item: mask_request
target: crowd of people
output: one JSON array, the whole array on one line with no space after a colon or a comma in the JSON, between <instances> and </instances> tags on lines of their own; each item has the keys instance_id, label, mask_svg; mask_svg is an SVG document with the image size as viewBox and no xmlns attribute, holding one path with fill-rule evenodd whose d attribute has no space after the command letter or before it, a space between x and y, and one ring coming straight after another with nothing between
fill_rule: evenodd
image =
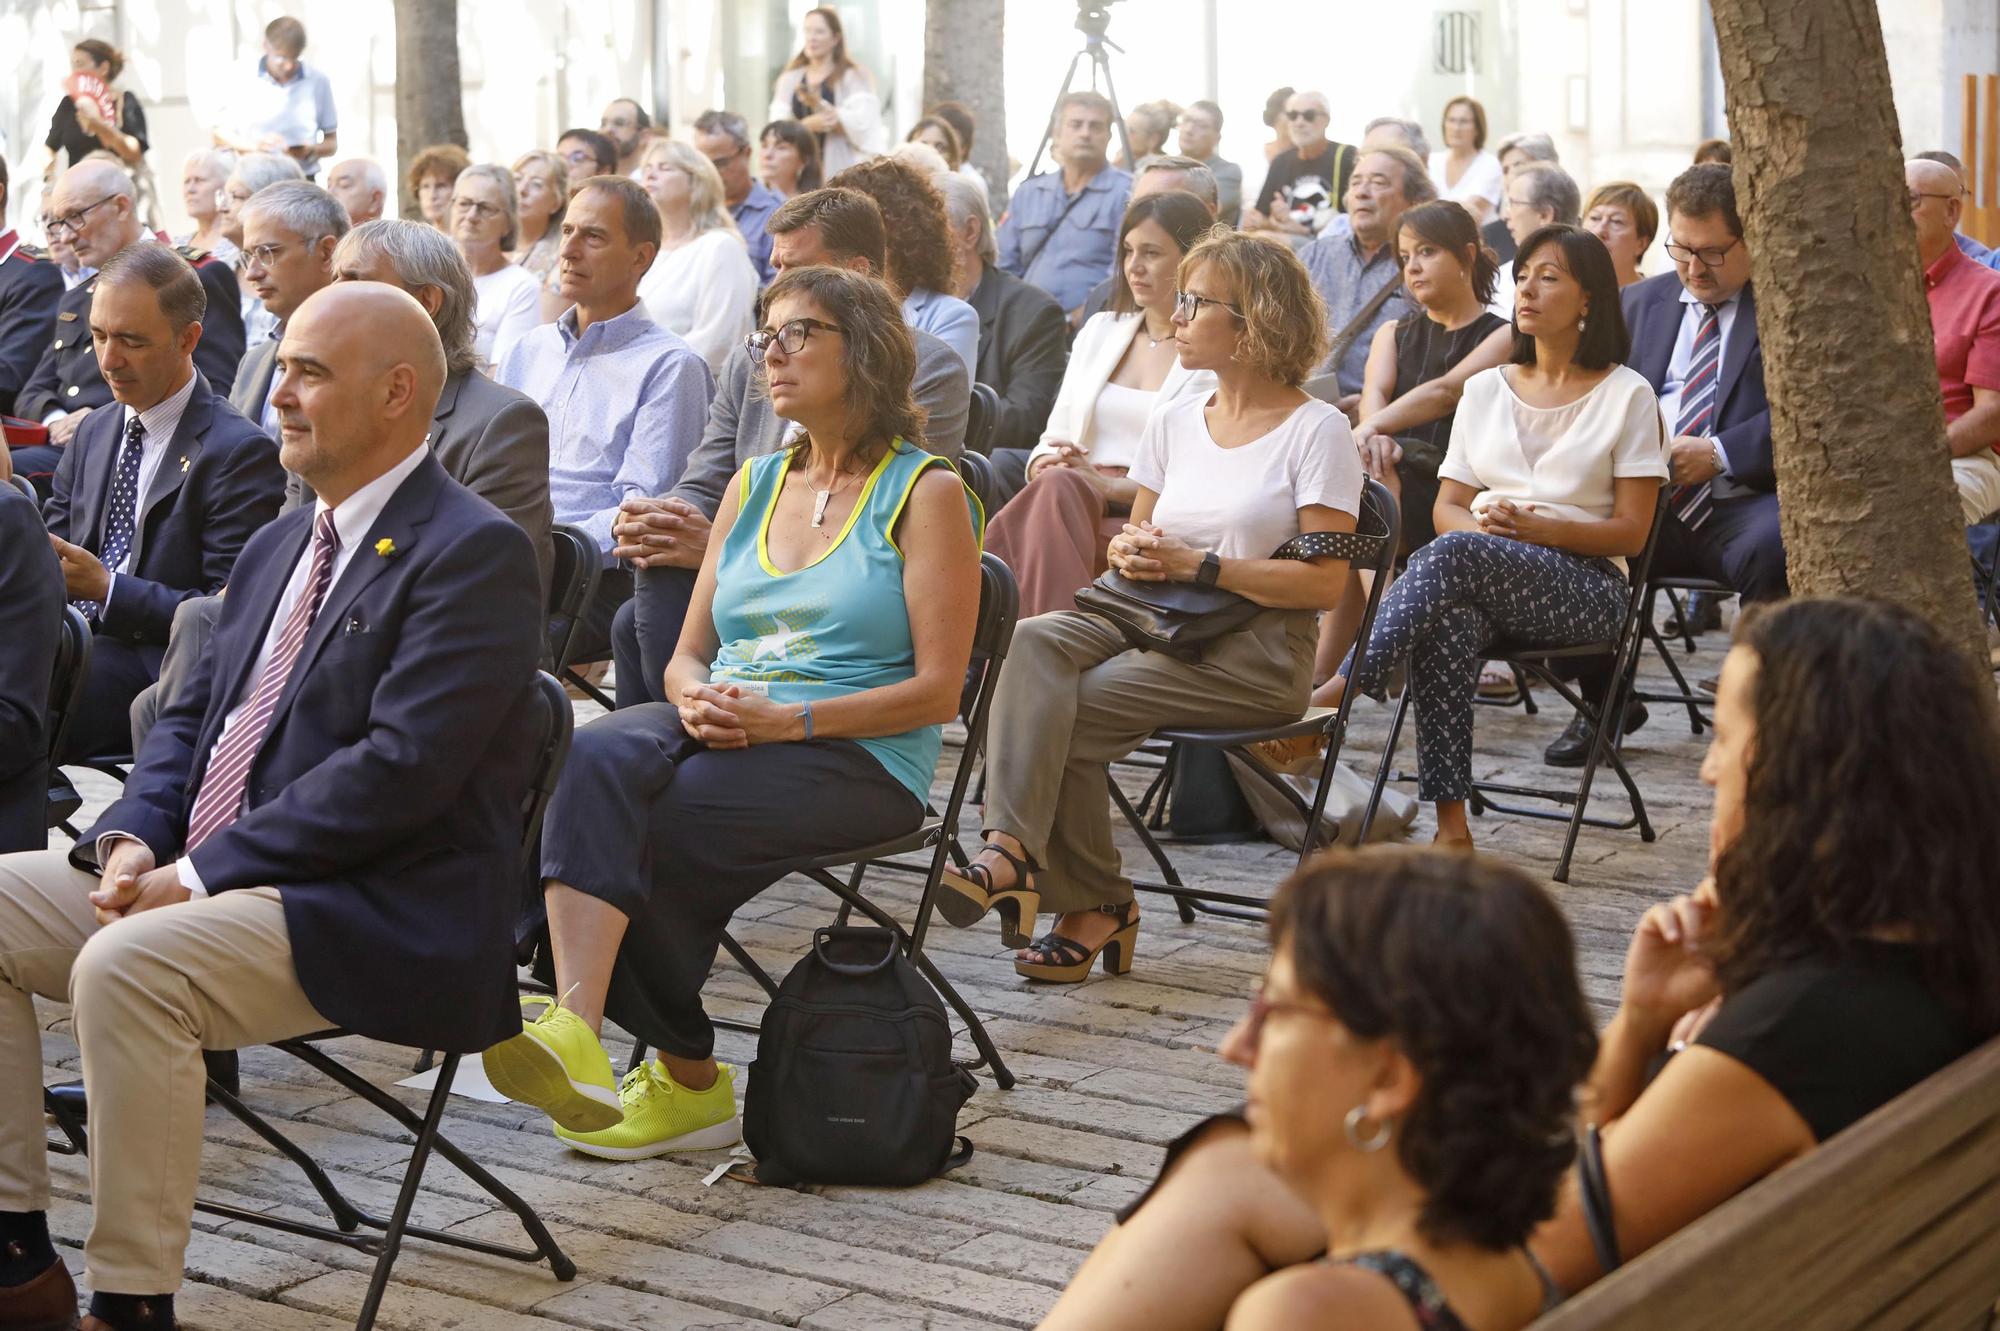
<instances>
[{"instance_id":1,"label":"crowd of people","mask_svg":"<svg viewBox=\"0 0 2000 1331\"><path fill-rule=\"evenodd\" d=\"M1435 804L1438 850L1349 853L1307 867L1275 897L1268 980L1224 1054L1249 1069L1250 1110L1202 1125L1076 1277L1050 1327L1293 1327L1365 1307L1383 1326L1514 1328L1601 1274L1571 1187L1577 1092L1602 1135L1626 1254L1644 1249L2000 1030L1994 825L1975 805L2000 777L1991 687L1914 615L1871 603L1789 602L1750 259L1722 142L1653 194L1629 180L1579 186L1544 133L1490 137L1484 106L1455 96L1429 127L1391 115L1338 142L1323 93L1274 92L1262 175L1219 157L1223 108L1065 94L1050 124L1054 168L1019 182L997 220L964 104L928 106L893 147L875 82L829 7L810 11L762 126L710 109L673 134L632 98L500 165L436 144L406 168L416 216L389 219L391 175L340 150L333 96L296 19L276 19L230 121L183 164L179 235L161 231L143 109L107 43L82 40L49 132L40 249L0 233L0 414L0 645L0 1061L40 1067L33 995L72 1001L92 1131L91 1328L171 1327L198 1167L203 1076L230 1075L223 1051L330 1027L483 1057L489 1079L578 1151L624 1161L739 1141L734 1068L718 1063L701 993L731 915L797 865L918 827L971 655L983 548L1014 572L1023 614L993 700L978 846L944 881L940 914L964 929L994 917L1020 977L1057 985L1138 966L1142 919L1113 838L1105 770L1167 725L1281 725L1348 693L1413 692L1420 798ZM1712 875L1639 925L1617 1019L1593 1033L1562 916L1531 880L1470 850L1475 699L1496 640L1587 646L1614 638L1661 503L1654 571L1712 578L1745 602L1714 696ZM1957 487L1969 529L2000 511L2000 259L1960 233L1962 168L1931 152L1906 167ZM542 829L536 909L558 996L517 1001L512 873L553 627L580 663L612 663L617 708L578 730ZM50 1240L38 1087L18 1076L0 1101L0 1325L76 1307ZM1077 593L1098 577L1232 592L1246 612L1189 658L1141 649ZM48 848L49 763L129 762L123 792L70 849ZM1403 560L1364 639L1355 541L1370 478L1400 503ZM89 625L89 667L55 753L48 692L66 605ZM576 528L602 563L590 602L551 625L555 528ZM1545 758L1567 767L1646 722L1636 701L1614 718L1577 709ZM601 1037L610 1020L656 1051L620 1080ZM1580 662L1583 696L1609 696L1610 656ZM1259 750L1276 767L1317 760L1313 739ZM1672 269L1643 271L1659 236Z\"/></svg>"}]
</instances>

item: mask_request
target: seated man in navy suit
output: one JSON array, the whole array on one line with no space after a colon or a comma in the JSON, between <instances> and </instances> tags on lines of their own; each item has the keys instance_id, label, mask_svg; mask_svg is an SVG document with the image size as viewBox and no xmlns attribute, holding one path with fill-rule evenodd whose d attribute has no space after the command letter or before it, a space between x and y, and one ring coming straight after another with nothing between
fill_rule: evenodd
<instances>
[{"instance_id":1,"label":"seated man in navy suit","mask_svg":"<svg viewBox=\"0 0 2000 1331\"><path fill-rule=\"evenodd\" d=\"M0 853L46 847L47 765L47 703L64 606L62 577L35 504L6 481L4 450L0 450Z\"/></svg>"},{"instance_id":2,"label":"seated man in navy suit","mask_svg":"<svg viewBox=\"0 0 2000 1331\"><path fill-rule=\"evenodd\" d=\"M129 707L135 695L157 677L175 610L182 600L222 588L248 538L278 513L285 480L271 441L215 394L192 360L206 308L206 291L187 261L164 245L133 245L109 259L95 281L88 325L104 378L119 406L91 412L60 457L46 514L51 542L61 560L68 595L93 623L93 645L85 694L65 741L64 761L125 752L129 746Z\"/></svg>"},{"instance_id":3,"label":"seated man in navy suit","mask_svg":"<svg viewBox=\"0 0 2000 1331\"><path fill-rule=\"evenodd\" d=\"M1708 163L1691 167L1672 182L1667 193L1667 251L1677 270L1627 287L1621 300L1631 339L1630 365L1655 387L1667 426L1672 491L1653 566L1656 575L1705 577L1727 585L1747 603L1788 595L1771 432L1747 250L1728 165ZM1592 727L1579 715L1544 754L1552 766L1582 766L1587 755ZM1599 697L1612 663L1608 655L1578 670L1583 697ZM1644 724L1645 708L1635 701L1627 706L1620 734Z\"/></svg>"},{"instance_id":4,"label":"seated man in navy suit","mask_svg":"<svg viewBox=\"0 0 2000 1331\"><path fill-rule=\"evenodd\" d=\"M70 1000L91 1111L93 1223L84 1256L93 1297L85 1331L171 1328L194 1202L203 1128L201 1051L270 1042L336 1026L397 1043L472 1053L520 1031L511 946L521 867L521 811L540 735L533 672L543 630L533 550L519 527L448 478L424 444L446 368L433 323L413 298L385 284L350 283L314 294L293 316L279 359L283 462L311 484L318 500L267 525L246 547L207 653L208 665L159 719L124 790L73 850L0 855L0 1152L0 1326L69 1325L77 1295L45 1225L49 1196L33 995Z\"/></svg>"}]
</instances>

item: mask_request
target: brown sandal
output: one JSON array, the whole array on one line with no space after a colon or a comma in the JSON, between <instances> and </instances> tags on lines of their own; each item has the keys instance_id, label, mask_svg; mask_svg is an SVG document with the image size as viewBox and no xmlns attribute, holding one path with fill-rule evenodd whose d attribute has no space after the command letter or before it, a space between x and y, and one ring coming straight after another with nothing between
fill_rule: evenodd
<instances>
[{"instance_id":1,"label":"brown sandal","mask_svg":"<svg viewBox=\"0 0 2000 1331\"><path fill-rule=\"evenodd\" d=\"M1014 887L995 891L989 866L973 863L962 873L947 866L941 877L937 908L947 923L959 928L973 927L991 911L1000 915L1003 945L1012 948L1032 947L1031 929L1039 910L1039 894L1033 885L1030 864L991 840L980 846L981 851L990 849L1014 866L1018 876Z\"/></svg>"},{"instance_id":2,"label":"brown sandal","mask_svg":"<svg viewBox=\"0 0 2000 1331\"><path fill-rule=\"evenodd\" d=\"M1134 901L1119 904L1099 906L1096 910L1117 920L1120 926L1093 950L1074 940L1052 931L1027 946L1053 959L1049 962L1031 962L1015 959L1016 972L1029 979L1055 983L1077 983L1086 979L1101 953L1106 974L1123 975L1132 970L1139 919Z\"/></svg>"}]
</instances>

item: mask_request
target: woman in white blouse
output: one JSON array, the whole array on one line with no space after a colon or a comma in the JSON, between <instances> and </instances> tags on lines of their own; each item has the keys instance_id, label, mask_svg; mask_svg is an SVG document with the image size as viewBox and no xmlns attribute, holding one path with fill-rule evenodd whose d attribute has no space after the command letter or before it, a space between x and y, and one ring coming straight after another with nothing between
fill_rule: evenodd
<instances>
[{"instance_id":1,"label":"woman in white blouse","mask_svg":"<svg viewBox=\"0 0 2000 1331\"><path fill-rule=\"evenodd\" d=\"M824 174L827 179L847 167L884 151L887 137L881 118L881 104L871 73L848 57L841 19L831 6L809 9L802 22L802 47L775 81L769 116L770 120L795 119L813 132L819 143Z\"/></svg>"},{"instance_id":2,"label":"woman in white blouse","mask_svg":"<svg viewBox=\"0 0 2000 1331\"><path fill-rule=\"evenodd\" d=\"M1624 560L1644 548L1667 469L1659 404L1646 379L1622 363L1629 352L1616 271L1602 242L1578 228L1552 224L1525 238L1515 262L1516 299L1514 363L1482 371L1467 381L1457 410L1433 515L1438 537L1413 555L1406 574L1388 589L1359 664L1352 653L1328 691L1335 703L1350 684L1380 698L1392 667L1407 658L1417 714L1419 798L1436 803L1438 842L1471 845L1465 805L1470 792L1474 686L1482 653L1495 639L1512 638L1559 646L1607 640L1617 633L1629 594Z\"/></svg>"},{"instance_id":3,"label":"woman in white blouse","mask_svg":"<svg viewBox=\"0 0 2000 1331\"><path fill-rule=\"evenodd\" d=\"M1498 157L1485 150L1487 120L1483 105L1471 96L1458 96L1445 103L1441 129L1445 147L1431 152L1428 164L1430 177L1438 187L1440 198L1461 203L1482 224L1494 216L1504 194L1504 176Z\"/></svg>"},{"instance_id":4,"label":"woman in white blouse","mask_svg":"<svg viewBox=\"0 0 2000 1331\"><path fill-rule=\"evenodd\" d=\"M1016 955L1015 970L1030 979L1071 984L1086 977L1099 955L1114 974L1131 969L1139 916L1113 840L1104 768L1164 725L1261 725L1296 719L1306 707L1317 611L1335 606L1347 581L1346 559L1313 550L1301 561L1271 557L1295 536L1354 531L1364 478L1345 416L1299 387L1327 352L1326 308L1290 248L1221 229L1196 245L1178 265L1172 335L1183 367L1213 375L1213 391L1178 399L1151 415L1131 467L1130 519L1109 545L1109 563L1134 584L1192 583L1237 594L1258 609L1245 626L1206 642L1196 661L1132 648L1111 619L1072 609L1020 621L998 687L988 734L986 842L965 874L948 873L940 908L948 922L965 927L997 909L1009 944L1026 943L1034 915L1044 906L1060 918Z\"/></svg>"},{"instance_id":5,"label":"woman in white blouse","mask_svg":"<svg viewBox=\"0 0 2000 1331\"><path fill-rule=\"evenodd\" d=\"M641 281L638 294L650 318L685 339L719 376L727 359L753 327L758 278L744 242L724 203L724 187L713 164L688 144L672 139L655 139L640 161L640 180L653 200L662 222L662 249Z\"/></svg>"},{"instance_id":6,"label":"woman in white blouse","mask_svg":"<svg viewBox=\"0 0 2000 1331\"><path fill-rule=\"evenodd\" d=\"M488 371L505 359L515 340L540 324L539 277L509 259L508 253L517 242L519 228L517 192L511 170L496 164L472 164L460 172L453 185L448 222L451 235L472 274L477 298L475 350L482 368Z\"/></svg>"},{"instance_id":7,"label":"woman in white blouse","mask_svg":"<svg viewBox=\"0 0 2000 1331\"><path fill-rule=\"evenodd\" d=\"M1112 295L1107 310L1091 317L1078 332L1058 394L1039 444L1027 455L1027 485L990 519L986 546L1009 564L1020 587L1022 617L1074 608L1074 594L1105 568L1106 542L1121 530L1138 491L1129 475L1144 428L1156 409L1184 397L1206 397L1217 383L1212 371L1187 367L1178 355L1173 318L1177 271L1183 258L1213 226L1213 219L1193 195L1170 190L1134 200L1123 218Z\"/></svg>"}]
</instances>

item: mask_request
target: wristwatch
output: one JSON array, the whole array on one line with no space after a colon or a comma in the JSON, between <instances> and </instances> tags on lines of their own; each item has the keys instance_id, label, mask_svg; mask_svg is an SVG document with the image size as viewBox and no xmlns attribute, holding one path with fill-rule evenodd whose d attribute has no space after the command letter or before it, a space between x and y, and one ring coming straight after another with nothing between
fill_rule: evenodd
<instances>
[{"instance_id":1,"label":"wristwatch","mask_svg":"<svg viewBox=\"0 0 2000 1331\"><path fill-rule=\"evenodd\" d=\"M1711 437L1711 462L1718 476L1726 471L1726 460L1718 442Z\"/></svg>"},{"instance_id":2,"label":"wristwatch","mask_svg":"<svg viewBox=\"0 0 2000 1331\"><path fill-rule=\"evenodd\" d=\"M1214 587L1219 577L1221 566L1220 558L1213 552L1205 552L1194 579L1197 585L1204 587Z\"/></svg>"}]
</instances>

